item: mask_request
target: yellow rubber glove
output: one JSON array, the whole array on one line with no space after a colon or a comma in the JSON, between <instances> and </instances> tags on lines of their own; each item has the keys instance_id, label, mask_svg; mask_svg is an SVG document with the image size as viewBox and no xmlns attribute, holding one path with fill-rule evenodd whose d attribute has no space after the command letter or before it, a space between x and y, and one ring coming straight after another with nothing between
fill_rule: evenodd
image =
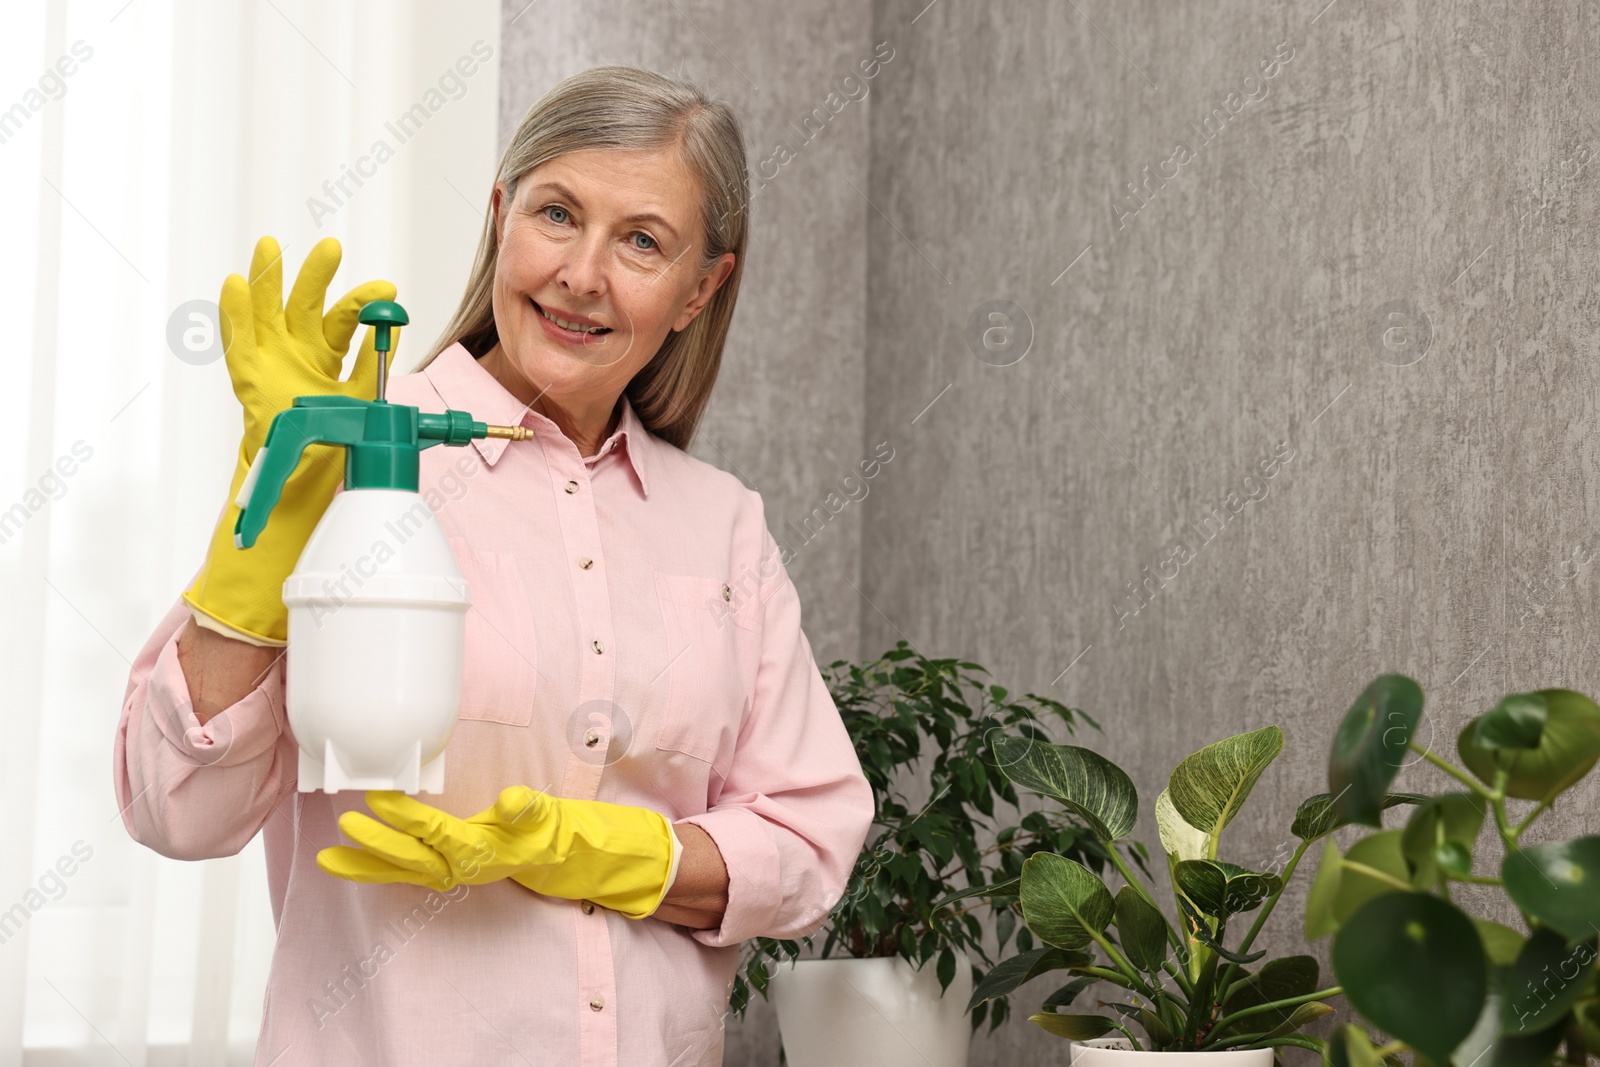
<instances>
[{"instance_id":1,"label":"yellow rubber glove","mask_svg":"<svg viewBox=\"0 0 1600 1067\"><path fill-rule=\"evenodd\" d=\"M213 533L204 568L182 598L195 609L228 628L272 645L286 644L287 610L281 599L283 584L344 477L344 449L323 444L308 446L255 545L245 550L234 547L234 526L240 510L234 501L275 415L300 395L337 394L367 399L375 397L377 373L376 330L369 327L348 381L338 379L362 306L374 300L393 300L397 289L390 281L369 281L352 289L324 316L325 293L341 259L341 247L335 238L325 238L308 253L285 307L282 295L281 253L274 238L262 237L254 250L249 281L234 273L225 280L219 301L225 357L234 392L243 407L243 434L226 506ZM398 328L388 356L391 362L398 345Z\"/></svg>"},{"instance_id":2,"label":"yellow rubber glove","mask_svg":"<svg viewBox=\"0 0 1600 1067\"><path fill-rule=\"evenodd\" d=\"M339 816L340 830L361 847L334 846L318 851L317 865L330 875L362 882L407 882L445 891L457 884L481 885L508 877L541 894L575 900L586 899L637 920L656 912L675 878L682 847L665 815L644 807L557 797L521 785L504 788L494 805L464 820L397 791L367 791L367 805L384 823L352 810Z\"/></svg>"}]
</instances>

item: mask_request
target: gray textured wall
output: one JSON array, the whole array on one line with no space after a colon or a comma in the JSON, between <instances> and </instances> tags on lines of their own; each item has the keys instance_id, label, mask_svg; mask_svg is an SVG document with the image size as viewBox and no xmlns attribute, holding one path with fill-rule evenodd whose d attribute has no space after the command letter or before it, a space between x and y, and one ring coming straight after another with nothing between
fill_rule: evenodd
<instances>
[{"instance_id":1,"label":"gray textured wall","mask_svg":"<svg viewBox=\"0 0 1600 1067\"><path fill-rule=\"evenodd\" d=\"M1600 461L1588 426L1597 208L1593 7L1493 2L1311 3L908 2L723 5L673 1L537 6L505 29L502 130L558 78L600 62L626 62L687 74L733 101L745 117L753 167L789 148L755 203L754 241L728 358L698 453L761 490L780 541L881 441L895 456L791 564L819 660L875 654L903 637L928 654L974 657L1012 689L1046 693L1095 713L1107 730L1093 745L1127 765L1149 804L1183 754L1228 734L1277 721L1289 743L1224 846L1236 862L1265 867L1278 855L1296 802L1321 788L1328 733L1371 676L1392 669L1416 676L1431 698L1424 734L1449 746L1463 722L1511 690L1558 685L1594 690L1593 560ZM1063 1045L1020 1020L974 1044L973 1065L1058 1063ZM794 126L885 44L894 55L815 138ZM758 1001L747 1024L730 1026L729 1065L776 1063L770 1010ZM1557 811L1552 829L1594 828L1592 785ZM1271 947L1293 949L1307 871L1282 910ZM1047 992L1044 979L1016 997L1019 1016ZM993 301L1010 302L1010 319L984 319Z\"/></svg>"},{"instance_id":2,"label":"gray textured wall","mask_svg":"<svg viewBox=\"0 0 1600 1067\"><path fill-rule=\"evenodd\" d=\"M872 32L901 53L873 102L868 266L867 435L906 441L868 506L863 548L863 646L904 636L929 653L972 655L1016 689L1035 689L1091 711L1107 726L1099 748L1129 768L1149 805L1182 755L1225 735L1277 721L1289 740L1224 849L1243 864L1270 864L1299 799L1320 789L1330 727L1372 675L1394 669L1418 678L1431 699L1425 728L1449 751L1461 724L1511 690L1560 685L1593 692L1596 666L1592 523L1600 477L1591 422L1597 207L1593 8L1496 2L1115 3L878 2ZM1031 321L1032 347L1010 367L982 362L967 342L969 315L987 300L1013 301ZM974 1044L974 1065L1058 1063L1060 1043L1022 1022ZM1552 828L1595 827L1592 784L1564 805ZM1274 948L1293 947L1305 881L1280 912ZM1260 65L1285 41L1294 53L1266 80ZM1215 507L1229 518L1208 542L1196 528ZM1127 583L1146 580L1155 591L1136 614ZM1294 456L1258 477L1282 441ZM1439 787L1441 777L1416 770L1404 780ZM1029 986L1035 1004L1053 987L1046 978Z\"/></svg>"}]
</instances>

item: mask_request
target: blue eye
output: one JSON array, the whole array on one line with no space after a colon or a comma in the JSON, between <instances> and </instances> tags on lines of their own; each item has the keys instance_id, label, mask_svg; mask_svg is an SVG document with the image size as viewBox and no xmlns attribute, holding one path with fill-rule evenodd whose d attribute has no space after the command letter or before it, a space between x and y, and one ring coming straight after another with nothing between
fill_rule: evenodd
<instances>
[{"instance_id":1,"label":"blue eye","mask_svg":"<svg viewBox=\"0 0 1600 1067\"><path fill-rule=\"evenodd\" d=\"M656 246L655 239L648 234L637 230L633 236L638 237L642 237L647 241L651 242L650 248L642 248L635 244L636 250L643 251L647 251L654 250Z\"/></svg>"},{"instance_id":2,"label":"blue eye","mask_svg":"<svg viewBox=\"0 0 1600 1067\"><path fill-rule=\"evenodd\" d=\"M564 216L567 210L558 205L552 204L541 209L541 213L545 213L547 218L551 216L547 215L551 210L562 212ZM550 221L560 223L562 220L551 218Z\"/></svg>"}]
</instances>

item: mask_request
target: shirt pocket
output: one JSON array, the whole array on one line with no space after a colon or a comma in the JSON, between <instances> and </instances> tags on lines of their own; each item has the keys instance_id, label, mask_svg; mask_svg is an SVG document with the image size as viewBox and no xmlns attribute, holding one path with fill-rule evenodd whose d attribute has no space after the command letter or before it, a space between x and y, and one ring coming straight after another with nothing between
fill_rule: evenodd
<instances>
[{"instance_id":1,"label":"shirt pocket","mask_svg":"<svg viewBox=\"0 0 1600 1067\"><path fill-rule=\"evenodd\" d=\"M468 588L471 604L466 614L460 718L526 727L532 720L537 677L537 652L531 603L518 561L513 555L474 549L463 539L452 535L448 539Z\"/></svg>"},{"instance_id":2,"label":"shirt pocket","mask_svg":"<svg viewBox=\"0 0 1600 1067\"><path fill-rule=\"evenodd\" d=\"M753 694L760 649L760 603L755 595L740 596L724 578L654 572L654 581L666 637L666 700L655 742L657 748L681 752L710 764L723 779L727 776L746 705Z\"/></svg>"}]
</instances>

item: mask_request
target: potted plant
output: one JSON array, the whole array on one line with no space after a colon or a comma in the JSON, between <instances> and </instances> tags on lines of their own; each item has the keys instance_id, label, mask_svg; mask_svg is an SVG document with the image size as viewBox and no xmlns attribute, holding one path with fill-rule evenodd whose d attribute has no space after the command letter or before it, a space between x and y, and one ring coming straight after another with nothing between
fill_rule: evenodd
<instances>
[{"instance_id":1,"label":"potted plant","mask_svg":"<svg viewBox=\"0 0 1600 1067\"><path fill-rule=\"evenodd\" d=\"M1413 679L1389 673L1374 680L1350 708L1332 741L1328 776L1338 817L1375 829L1341 850L1329 841L1306 906L1306 933L1313 938L1332 934L1331 963L1349 1002L1368 1023L1388 1036L1376 1049L1361 1025L1340 1026L1329 1042L1335 1065L1372 1065L1410 1051L1416 1063L1485 1067L1527 1067L1558 1063L1580 1065L1600 1050L1600 985L1596 978L1596 932L1600 925L1600 836L1529 842L1540 817L1586 778L1600 756L1600 706L1568 688L1513 694L1470 721L1455 740L1457 763L1440 755L1416 738L1423 716L1423 691ZM1407 761L1430 763L1446 789L1425 795L1405 794L1413 804L1400 825L1384 829L1382 813L1398 799L1386 791ZM1515 928L1472 912L1515 917Z\"/></svg>"},{"instance_id":2,"label":"potted plant","mask_svg":"<svg viewBox=\"0 0 1600 1067\"><path fill-rule=\"evenodd\" d=\"M1107 861L1103 847L1070 812L1031 813L980 832L980 825L996 818L996 800L1016 808L1017 792L995 769L983 736L997 726L1040 737L1053 719L1071 733L1084 724L1099 728L1087 714L1031 692L1016 700L978 664L958 659L928 659L901 641L881 657L861 665L836 660L823 672L875 796L875 833L869 835L842 896L819 932L802 943L821 955L801 960L802 941L759 938L745 943L729 1004L742 1018L753 989L773 999L779 1015L784 1061L797 1066L851 1064L964 1065L968 1042L984 1016L965 1017L967 1000L977 968L972 957L991 963L982 943L986 929L993 929L1001 953L1014 936L1019 948L1031 947L1031 936L1009 909L981 901L944 902L958 890L1015 877L1027 857L1040 849L1072 857L1097 870ZM891 785L907 769L930 784L928 802L912 806ZM1006 1018L1003 998L992 1007L992 1026ZM980 922L978 909L995 914L993 923ZM979 847L990 832L995 843Z\"/></svg>"},{"instance_id":3,"label":"potted plant","mask_svg":"<svg viewBox=\"0 0 1600 1067\"><path fill-rule=\"evenodd\" d=\"M1074 1041L1073 1063L1125 1067L1143 1054L1210 1054L1243 1065L1269 1067L1279 1046L1299 1046L1322 1052L1325 1043L1299 1031L1334 1009L1324 1002L1340 991L1321 986L1318 962L1309 955L1288 955L1254 966L1266 953L1250 950L1309 846L1341 824L1327 794L1302 802L1290 828L1298 843L1280 870L1253 870L1219 859L1220 839L1284 744L1279 727L1268 726L1203 747L1176 765L1153 810L1166 859L1172 900L1164 910L1148 883L1125 863L1115 847L1133 830L1139 809L1138 793L1126 772L1092 750L1019 736L991 739L1002 773L1014 783L1052 798L1085 821L1124 883L1114 892L1098 874L1074 858L1042 852L1027 857L1016 880L970 891L976 894L1014 897L1025 924L1043 944L1004 960L980 980L969 1001L975 1007L1049 971L1065 971L1068 979L1029 1019L1048 1032ZM1064 1011L1095 986L1111 988L1093 1013ZM1242 938L1230 935L1249 919Z\"/></svg>"}]
</instances>

